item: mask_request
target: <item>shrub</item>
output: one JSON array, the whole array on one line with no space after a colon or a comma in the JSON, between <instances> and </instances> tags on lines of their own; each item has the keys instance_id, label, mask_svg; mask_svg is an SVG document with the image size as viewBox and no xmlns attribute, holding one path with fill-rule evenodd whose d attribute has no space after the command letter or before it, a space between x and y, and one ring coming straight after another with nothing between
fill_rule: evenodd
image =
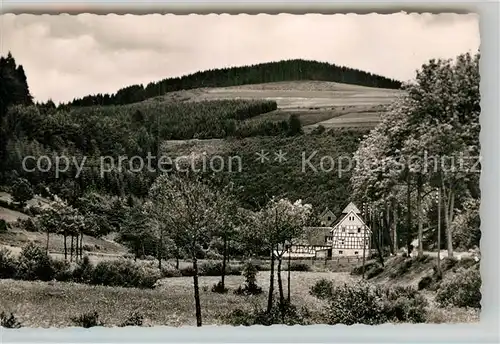
<instances>
[{"instance_id":1,"label":"shrub","mask_svg":"<svg viewBox=\"0 0 500 344\"><path fill-rule=\"evenodd\" d=\"M137 312L132 312L127 318L126 320L119 325L120 327L133 326L142 326L143 324L144 316Z\"/></svg>"},{"instance_id":2,"label":"shrub","mask_svg":"<svg viewBox=\"0 0 500 344\"><path fill-rule=\"evenodd\" d=\"M95 250L97 248L94 245L84 244L82 248L83 248L84 251L91 252ZM132 254L131 258L135 257ZM126 254L125 256L127 256Z\"/></svg>"},{"instance_id":3,"label":"shrub","mask_svg":"<svg viewBox=\"0 0 500 344\"><path fill-rule=\"evenodd\" d=\"M14 201L18 203L22 206L24 206L28 200L32 199L34 195L32 186L31 185L28 180L27 180L23 178L18 178L14 183L12 187L12 197Z\"/></svg>"},{"instance_id":4,"label":"shrub","mask_svg":"<svg viewBox=\"0 0 500 344\"><path fill-rule=\"evenodd\" d=\"M7 314L1 311L0 316L0 327L8 328L12 329L16 329L21 327L21 324L14 315L13 313L10 313L10 316L7 316Z\"/></svg>"},{"instance_id":5,"label":"shrub","mask_svg":"<svg viewBox=\"0 0 500 344\"><path fill-rule=\"evenodd\" d=\"M226 275L242 275L242 268L241 266L233 265L227 265L226 268Z\"/></svg>"},{"instance_id":6,"label":"shrub","mask_svg":"<svg viewBox=\"0 0 500 344\"><path fill-rule=\"evenodd\" d=\"M34 232L38 231L37 223L31 218L26 218L28 219L18 219L17 223L17 227L19 227L19 228L30 232Z\"/></svg>"},{"instance_id":7,"label":"shrub","mask_svg":"<svg viewBox=\"0 0 500 344\"><path fill-rule=\"evenodd\" d=\"M234 293L238 295L257 295L262 293L262 289L256 283L256 276L258 272L257 266L256 266L250 262L244 264L242 273L245 277L245 284L242 288L241 286L236 289Z\"/></svg>"},{"instance_id":8,"label":"shrub","mask_svg":"<svg viewBox=\"0 0 500 344\"><path fill-rule=\"evenodd\" d=\"M182 276L186 276L190 277L194 276L195 270L194 272L194 268L190 265L189 265L185 267L180 269Z\"/></svg>"},{"instance_id":9,"label":"shrub","mask_svg":"<svg viewBox=\"0 0 500 344\"><path fill-rule=\"evenodd\" d=\"M217 260L221 260L223 256L220 254L214 251L209 249L206 253L206 258L208 259Z\"/></svg>"},{"instance_id":10,"label":"shrub","mask_svg":"<svg viewBox=\"0 0 500 344\"><path fill-rule=\"evenodd\" d=\"M333 282L324 278L322 278L311 287L309 293L314 296L320 299L325 299L331 296L333 289Z\"/></svg>"},{"instance_id":11,"label":"shrub","mask_svg":"<svg viewBox=\"0 0 500 344\"><path fill-rule=\"evenodd\" d=\"M73 281L81 283L91 283L94 272L94 267L90 261L89 257L88 256L84 256L82 260L78 263L76 267L73 271Z\"/></svg>"},{"instance_id":12,"label":"shrub","mask_svg":"<svg viewBox=\"0 0 500 344\"><path fill-rule=\"evenodd\" d=\"M35 185L34 190L33 190L35 194L39 195L42 197L48 198L52 196L48 188L48 187L41 183L39 183Z\"/></svg>"},{"instance_id":13,"label":"shrub","mask_svg":"<svg viewBox=\"0 0 500 344\"><path fill-rule=\"evenodd\" d=\"M89 328L97 326L103 326L104 324L103 322L99 320L99 316L97 312L96 311L92 312L85 313L77 317L75 317L71 318L72 322L77 326L87 328Z\"/></svg>"},{"instance_id":14,"label":"shrub","mask_svg":"<svg viewBox=\"0 0 500 344\"><path fill-rule=\"evenodd\" d=\"M7 222L3 219L0 219L0 233L5 232L8 230L9 226Z\"/></svg>"},{"instance_id":15,"label":"shrub","mask_svg":"<svg viewBox=\"0 0 500 344\"><path fill-rule=\"evenodd\" d=\"M5 248L0 248L0 278L14 278L16 274L17 268L17 263L14 257L12 256L11 251Z\"/></svg>"},{"instance_id":16,"label":"shrub","mask_svg":"<svg viewBox=\"0 0 500 344\"><path fill-rule=\"evenodd\" d=\"M222 285L222 281L219 281L219 282L213 285L211 291L217 293L219 293L223 294L228 292L228 288L223 287Z\"/></svg>"},{"instance_id":17,"label":"shrub","mask_svg":"<svg viewBox=\"0 0 500 344\"><path fill-rule=\"evenodd\" d=\"M304 271L306 272L311 270L311 268L308 264L304 263L292 262L290 265L290 271Z\"/></svg>"},{"instance_id":18,"label":"shrub","mask_svg":"<svg viewBox=\"0 0 500 344\"><path fill-rule=\"evenodd\" d=\"M222 268L222 263L220 262L209 261L201 264L199 270L199 274L205 276L221 276Z\"/></svg>"},{"instance_id":19,"label":"shrub","mask_svg":"<svg viewBox=\"0 0 500 344\"><path fill-rule=\"evenodd\" d=\"M222 262L209 261L202 264L201 265L199 269L199 275L202 276L221 276L222 274ZM225 274L228 275L241 275L241 268L237 266L227 264L225 268L226 268Z\"/></svg>"},{"instance_id":20,"label":"shrub","mask_svg":"<svg viewBox=\"0 0 500 344\"><path fill-rule=\"evenodd\" d=\"M53 259L52 262L52 267L54 271L54 279L58 281L62 281L65 282L73 280L73 272L70 265L68 261L64 260Z\"/></svg>"},{"instance_id":21,"label":"shrub","mask_svg":"<svg viewBox=\"0 0 500 344\"><path fill-rule=\"evenodd\" d=\"M374 266L367 270L366 272L366 279L370 279L375 277L379 275L383 272L384 272L384 268L381 266Z\"/></svg>"},{"instance_id":22,"label":"shrub","mask_svg":"<svg viewBox=\"0 0 500 344\"><path fill-rule=\"evenodd\" d=\"M168 265L164 267L162 267L161 272L162 277L166 278L175 277L181 277L183 276L180 270L176 269L174 266Z\"/></svg>"},{"instance_id":23,"label":"shrub","mask_svg":"<svg viewBox=\"0 0 500 344\"><path fill-rule=\"evenodd\" d=\"M430 276L425 276L419 281L418 286L418 290L423 290L429 288L433 282L433 278Z\"/></svg>"},{"instance_id":24,"label":"shrub","mask_svg":"<svg viewBox=\"0 0 500 344\"><path fill-rule=\"evenodd\" d=\"M480 271L473 269L470 270L462 271L456 274L450 279L443 282L436 296L436 302L442 307L450 305L458 307L466 307L481 308L481 291L480 293L481 282Z\"/></svg>"},{"instance_id":25,"label":"shrub","mask_svg":"<svg viewBox=\"0 0 500 344\"><path fill-rule=\"evenodd\" d=\"M52 264L52 260L42 248L32 243L30 243L24 247L19 257L17 271L17 278L25 280L37 280L48 281L53 279L55 272Z\"/></svg>"},{"instance_id":26,"label":"shrub","mask_svg":"<svg viewBox=\"0 0 500 344\"><path fill-rule=\"evenodd\" d=\"M375 261L372 261L365 264L364 269L365 273L371 269L373 269L381 265L379 263ZM361 265L357 266L355 266L351 271L351 275L362 275L363 273L363 266Z\"/></svg>"},{"instance_id":27,"label":"shrub","mask_svg":"<svg viewBox=\"0 0 500 344\"><path fill-rule=\"evenodd\" d=\"M244 325L242 326L262 325L269 326L275 324L298 325L308 325L310 316L306 307L299 309L294 305L286 302L280 306L279 302L274 302L270 312L264 309L257 308L252 311L247 311L240 309L235 310L226 315L226 321L230 324L235 326Z\"/></svg>"},{"instance_id":28,"label":"shrub","mask_svg":"<svg viewBox=\"0 0 500 344\"><path fill-rule=\"evenodd\" d=\"M384 288L372 285L362 281L360 284L352 285L334 286L331 291L331 294L324 298L329 302L324 315L326 324L343 324L350 325L358 323L370 325L374 325L389 322L424 322L426 317L426 313L425 309L426 303L425 299L415 290L411 288L398 287L392 288Z\"/></svg>"},{"instance_id":29,"label":"shrub","mask_svg":"<svg viewBox=\"0 0 500 344\"><path fill-rule=\"evenodd\" d=\"M158 280L161 278L160 272L153 268L146 266L139 266L127 260L118 260L116 261L105 261L98 263L96 267L93 270L91 284L111 286L133 287L144 288L153 288Z\"/></svg>"}]
</instances>

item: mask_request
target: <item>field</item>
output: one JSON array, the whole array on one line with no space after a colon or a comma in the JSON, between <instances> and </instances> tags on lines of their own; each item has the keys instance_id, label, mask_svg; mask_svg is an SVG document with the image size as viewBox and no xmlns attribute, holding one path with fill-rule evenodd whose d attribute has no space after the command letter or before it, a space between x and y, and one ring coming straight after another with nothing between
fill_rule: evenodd
<instances>
[{"instance_id":1,"label":"field","mask_svg":"<svg viewBox=\"0 0 500 344\"><path fill-rule=\"evenodd\" d=\"M97 311L105 326L117 326L132 312L136 311L144 315L146 326L164 325L169 326L195 326L193 288L192 290L192 277L164 278L156 289L148 290L130 288L108 287L56 282L36 282L5 280L0 280L0 310L13 312L26 327L58 327L73 326L70 318L86 312ZM211 293L211 286L219 281L221 277L200 277L200 289L203 319L205 325L219 325L224 323L224 315L237 308L250 310L256 307L265 307L267 300L266 292L269 285L269 272L260 272L257 277L257 282L265 292L258 296L237 296L231 292L244 282L243 276L226 276L227 287L231 290L226 294ZM308 294L309 288L317 281L322 278L333 280L335 284L354 283L360 278L351 276L347 273L311 272L292 272L292 302L298 306L307 306L313 317L318 316L323 302ZM425 294L429 300L431 309L429 322L465 322L478 321L480 313L476 310L457 308L439 308L433 303L431 294ZM286 292L286 279L284 274L284 289Z\"/></svg>"},{"instance_id":2,"label":"field","mask_svg":"<svg viewBox=\"0 0 500 344\"><path fill-rule=\"evenodd\" d=\"M306 132L310 131L320 124L326 128L335 127L372 127L378 123L380 114L385 111L384 107L392 102L402 92L398 90L365 87L361 86L319 81L295 81L293 82L280 82L219 88L203 88L191 90L174 92L151 101L196 101L226 99L262 99L275 100L278 105L278 110L252 118L251 120L265 119L280 120L287 119L290 114L295 114L300 118Z\"/></svg>"},{"instance_id":3,"label":"field","mask_svg":"<svg viewBox=\"0 0 500 344\"><path fill-rule=\"evenodd\" d=\"M137 311L144 314L147 325L163 325L172 326L195 325L192 277L162 279L160 286L153 290L132 289L94 286L56 282L52 283L0 280L0 310L14 312L25 326L33 327L72 326L71 317L82 313L96 310L108 326L119 325L131 311ZM258 274L258 284L263 287L264 293L258 296L237 296L230 292L224 295L211 292L210 287L219 281L221 277L200 277L201 301L205 325L222 324L221 316L237 308L251 309L255 306L265 306L267 299L266 291L269 285L269 273L263 272ZM292 300L299 305L306 305L313 310L320 306L319 301L309 294L309 287L321 278L330 277L340 283L351 278L347 274L293 272L292 277ZM244 283L244 276L227 276L227 287L233 290Z\"/></svg>"}]
</instances>

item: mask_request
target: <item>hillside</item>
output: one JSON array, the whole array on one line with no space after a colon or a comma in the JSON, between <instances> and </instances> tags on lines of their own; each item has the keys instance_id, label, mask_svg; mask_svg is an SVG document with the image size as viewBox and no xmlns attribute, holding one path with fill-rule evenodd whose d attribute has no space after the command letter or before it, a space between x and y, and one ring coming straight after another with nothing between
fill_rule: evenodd
<instances>
[{"instance_id":1,"label":"hillside","mask_svg":"<svg viewBox=\"0 0 500 344\"><path fill-rule=\"evenodd\" d=\"M151 82L147 86L139 85L133 85L120 89L114 94L103 94L91 95L75 100L66 105L75 106L108 105L116 105L132 103L159 96L175 91L186 90L207 87L223 87L274 82L308 80L329 81L355 85L383 88L397 89L401 88L401 82L363 71L323 62L296 59L265 63L248 66L234 67L201 71L196 73L175 78L169 78L156 82Z\"/></svg>"},{"instance_id":2,"label":"hillside","mask_svg":"<svg viewBox=\"0 0 500 344\"><path fill-rule=\"evenodd\" d=\"M319 125L329 128L348 127L373 127L379 122L380 114L385 111L385 107L402 94L401 90L378 88L321 81L306 80L302 81L277 82L229 87L203 88L173 92L163 96L153 98L145 102L182 102L237 99L250 100L271 100L277 102L277 110L253 117L247 121L257 121L266 120L277 121L286 120L293 114L298 116L306 132L309 132Z\"/></svg>"},{"instance_id":3,"label":"hillside","mask_svg":"<svg viewBox=\"0 0 500 344\"><path fill-rule=\"evenodd\" d=\"M173 159L180 156L189 156L197 161L201 169L205 158L205 166L209 166L212 155L222 157L224 167L222 171L215 173L213 177L222 181L232 180L240 189L238 196L244 206L255 208L268 201L268 197L285 195L290 199L301 199L312 204L316 212L322 212L327 205L334 212L341 211L352 192L349 180L351 173L350 167L344 165L339 173L340 163L345 162L357 148L359 142L366 131L354 129L338 129L319 135L304 135L293 137L254 137L242 139L216 140L165 141L162 147L162 153ZM325 169L321 169L320 161L321 157L327 157L333 159L334 165L324 164ZM306 157L315 154L310 160L313 168L306 165L303 171L303 153ZM267 152L269 159L262 163L257 160L259 152ZM278 162L276 154L280 151L285 155L284 160ZM241 166L234 158L241 159ZM207 175L213 174L208 171Z\"/></svg>"}]
</instances>

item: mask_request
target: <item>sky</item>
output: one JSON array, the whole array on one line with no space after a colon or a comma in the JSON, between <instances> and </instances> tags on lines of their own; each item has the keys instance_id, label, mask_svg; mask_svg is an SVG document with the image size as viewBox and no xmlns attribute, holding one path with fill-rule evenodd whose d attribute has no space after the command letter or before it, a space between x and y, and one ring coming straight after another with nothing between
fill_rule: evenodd
<instances>
[{"instance_id":1,"label":"sky","mask_svg":"<svg viewBox=\"0 0 500 344\"><path fill-rule=\"evenodd\" d=\"M30 90L36 101L64 102L90 94L113 93L122 87L179 76L207 69L243 65L298 58L316 60L363 70L403 81L412 79L417 69L431 58L453 58L462 53L478 51L480 42L478 14L411 14L399 13L390 15L371 14L367 15L346 14L326 15L315 14L299 15L175 15L97 15L91 14L69 15L0 15L0 56L11 51L18 64L22 64L26 73Z\"/></svg>"}]
</instances>

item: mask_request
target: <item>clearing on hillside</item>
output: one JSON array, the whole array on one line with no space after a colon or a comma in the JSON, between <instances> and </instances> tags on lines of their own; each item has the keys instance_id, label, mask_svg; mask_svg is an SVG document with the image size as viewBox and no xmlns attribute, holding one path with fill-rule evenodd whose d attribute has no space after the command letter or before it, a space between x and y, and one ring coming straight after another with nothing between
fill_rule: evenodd
<instances>
[{"instance_id":1,"label":"clearing on hillside","mask_svg":"<svg viewBox=\"0 0 500 344\"><path fill-rule=\"evenodd\" d=\"M173 92L153 99L167 101L196 101L230 99L264 99L277 101L278 110L255 117L249 120L268 119L282 120L288 118L290 114L295 114L299 117L307 133L319 124L326 128L335 127L374 127L379 121L380 113L385 112L385 106L394 101L403 91L399 90L376 88L332 82L318 81L292 81L214 88L202 88L190 90Z\"/></svg>"}]
</instances>

